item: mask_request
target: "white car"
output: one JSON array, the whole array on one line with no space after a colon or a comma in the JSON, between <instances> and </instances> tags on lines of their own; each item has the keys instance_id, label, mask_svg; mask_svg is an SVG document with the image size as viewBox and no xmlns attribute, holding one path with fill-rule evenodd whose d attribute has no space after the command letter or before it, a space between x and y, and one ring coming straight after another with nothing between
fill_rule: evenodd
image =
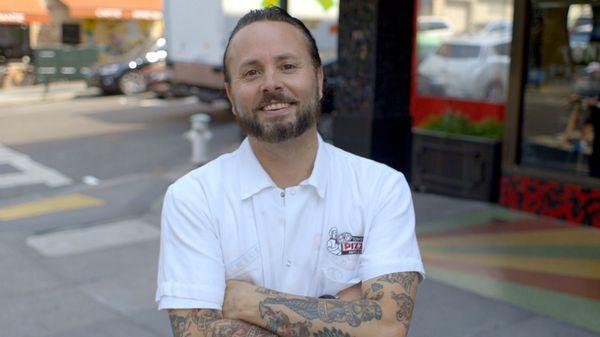
<instances>
[{"instance_id":1,"label":"white car","mask_svg":"<svg viewBox=\"0 0 600 337\"><path fill-rule=\"evenodd\" d=\"M419 83L420 95L440 95L439 89L434 92L427 92L428 88L442 88L444 96L466 99L499 102L505 101L508 87L508 77L510 61L511 36L487 37L480 37L466 36L458 38L452 38L443 42L435 53L430 54L420 64L418 70L419 81L423 81L427 83Z\"/></svg>"},{"instance_id":2,"label":"white car","mask_svg":"<svg viewBox=\"0 0 600 337\"><path fill-rule=\"evenodd\" d=\"M511 35L512 33L513 25L511 20L498 20L494 21L489 21L481 30L476 33L481 36L498 35Z\"/></svg>"},{"instance_id":3,"label":"white car","mask_svg":"<svg viewBox=\"0 0 600 337\"><path fill-rule=\"evenodd\" d=\"M450 21L446 19L441 17L429 16L419 16L417 21L418 31L419 34L425 34L434 37L443 39L452 36L454 33L453 27Z\"/></svg>"}]
</instances>

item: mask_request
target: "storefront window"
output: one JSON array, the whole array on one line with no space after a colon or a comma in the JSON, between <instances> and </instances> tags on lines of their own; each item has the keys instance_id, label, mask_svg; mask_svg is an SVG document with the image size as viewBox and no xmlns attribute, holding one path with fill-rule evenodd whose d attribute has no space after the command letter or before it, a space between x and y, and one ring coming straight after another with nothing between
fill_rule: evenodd
<instances>
[{"instance_id":1,"label":"storefront window","mask_svg":"<svg viewBox=\"0 0 600 337\"><path fill-rule=\"evenodd\" d=\"M508 73L510 62L509 52L512 30L512 0L488 1L430 1L423 0L419 8L417 41L418 57L418 94L424 96L442 97L498 103L502 103L506 100Z\"/></svg>"},{"instance_id":2,"label":"storefront window","mask_svg":"<svg viewBox=\"0 0 600 337\"><path fill-rule=\"evenodd\" d=\"M521 163L580 175L600 176L600 137L594 137L595 131L600 129L600 6L592 6L592 1L553 1L531 0L531 16L529 20L528 58L527 81L524 94L521 154Z\"/></svg>"},{"instance_id":3,"label":"storefront window","mask_svg":"<svg viewBox=\"0 0 600 337\"><path fill-rule=\"evenodd\" d=\"M504 105L507 97L512 33L513 0L496 0L492 1L474 0L457 1L445 0L420 0L417 22L415 92L412 102L413 120L417 126L429 117L449 112L462 114L475 121L487 118L493 118L501 122L504 116Z\"/></svg>"},{"instance_id":4,"label":"storefront window","mask_svg":"<svg viewBox=\"0 0 600 337\"><path fill-rule=\"evenodd\" d=\"M81 42L80 35L80 25L78 24L62 24L62 43L65 44L77 45Z\"/></svg>"},{"instance_id":5,"label":"storefront window","mask_svg":"<svg viewBox=\"0 0 600 337\"><path fill-rule=\"evenodd\" d=\"M29 27L24 25L4 24L0 24L0 63L6 62L10 60L19 59L29 54Z\"/></svg>"},{"instance_id":6,"label":"storefront window","mask_svg":"<svg viewBox=\"0 0 600 337\"><path fill-rule=\"evenodd\" d=\"M162 25L160 21L140 20L118 20L97 18L91 19L84 19L81 29L86 37L86 41L91 45L97 47L100 53L100 59L102 60L108 57L134 53L148 44L153 42L162 35Z\"/></svg>"}]
</instances>

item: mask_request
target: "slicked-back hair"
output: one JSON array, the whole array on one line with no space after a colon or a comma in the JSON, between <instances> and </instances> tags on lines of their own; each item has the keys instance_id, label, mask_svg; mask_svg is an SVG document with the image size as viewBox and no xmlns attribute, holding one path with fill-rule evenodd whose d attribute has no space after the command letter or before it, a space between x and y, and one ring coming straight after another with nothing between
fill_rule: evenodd
<instances>
[{"instance_id":1,"label":"slicked-back hair","mask_svg":"<svg viewBox=\"0 0 600 337\"><path fill-rule=\"evenodd\" d=\"M316 43L311 33L301 20L291 16L284 10L279 7L274 6L263 9L252 10L241 18L236 25L229 37L223 57L223 69L225 80L228 84L230 81L230 75L227 66L227 59L229 46L234 35L240 30L251 23L263 21L285 22L295 27L301 31L305 37L308 43L309 53L311 57L314 69L318 69L322 64Z\"/></svg>"}]
</instances>

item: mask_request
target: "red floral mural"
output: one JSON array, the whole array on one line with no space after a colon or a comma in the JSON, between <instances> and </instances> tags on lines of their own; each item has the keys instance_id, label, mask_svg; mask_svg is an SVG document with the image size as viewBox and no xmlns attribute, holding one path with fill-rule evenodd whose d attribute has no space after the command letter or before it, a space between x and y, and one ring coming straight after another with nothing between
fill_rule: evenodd
<instances>
[{"instance_id":1,"label":"red floral mural","mask_svg":"<svg viewBox=\"0 0 600 337\"><path fill-rule=\"evenodd\" d=\"M535 178L519 175L510 175L501 177L500 204L515 209L553 217L565 220L572 222L595 226L600 228L600 189L589 189L573 184L562 184L555 181L545 181Z\"/></svg>"}]
</instances>

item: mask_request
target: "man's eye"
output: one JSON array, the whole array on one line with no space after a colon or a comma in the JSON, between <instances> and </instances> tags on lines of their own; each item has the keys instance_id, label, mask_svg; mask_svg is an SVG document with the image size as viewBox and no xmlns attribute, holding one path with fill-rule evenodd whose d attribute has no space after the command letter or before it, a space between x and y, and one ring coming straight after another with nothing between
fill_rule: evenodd
<instances>
[{"instance_id":1,"label":"man's eye","mask_svg":"<svg viewBox=\"0 0 600 337\"><path fill-rule=\"evenodd\" d=\"M250 70L244 73L244 77L250 77L254 76L258 74L257 70L253 69L251 70Z\"/></svg>"},{"instance_id":2,"label":"man's eye","mask_svg":"<svg viewBox=\"0 0 600 337\"><path fill-rule=\"evenodd\" d=\"M284 64L283 67L284 70L291 70L297 67L294 66L296 65L290 64Z\"/></svg>"}]
</instances>

